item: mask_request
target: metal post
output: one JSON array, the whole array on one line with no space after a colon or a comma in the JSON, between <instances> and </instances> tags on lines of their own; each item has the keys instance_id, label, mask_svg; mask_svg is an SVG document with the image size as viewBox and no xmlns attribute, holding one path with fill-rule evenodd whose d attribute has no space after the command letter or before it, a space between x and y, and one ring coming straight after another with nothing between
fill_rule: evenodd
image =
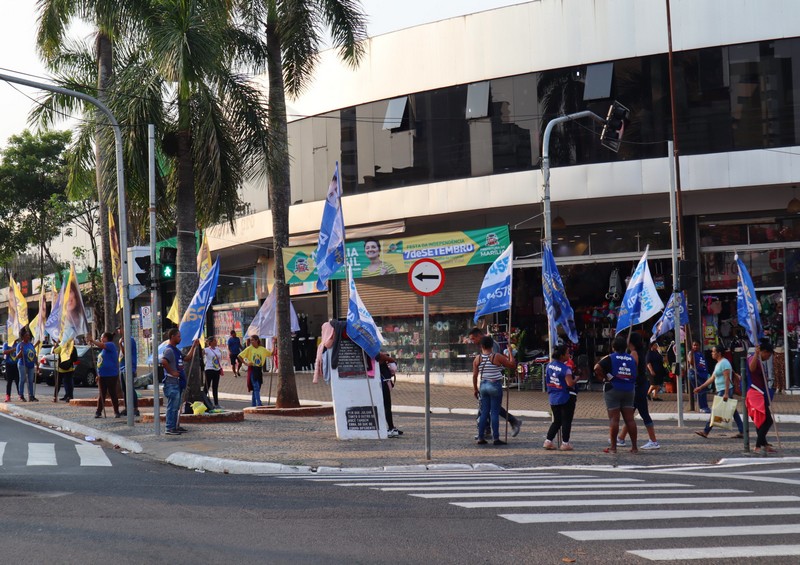
<instances>
[{"instance_id":1,"label":"metal post","mask_svg":"<svg viewBox=\"0 0 800 565\"><path fill-rule=\"evenodd\" d=\"M160 395L158 373L159 362L158 349L160 341L160 320L158 300L157 270L156 257L156 212L155 161L155 128L153 124L148 124L149 190L150 247L151 265L151 278L152 282L151 291L152 343L152 364L153 394L153 410L154 432L156 436L160 435Z\"/></svg>"},{"instance_id":2,"label":"metal post","mask_svg":"<svg viewBox=\"0 0 800 565\"><path fill-rule=\"evenodd\" d=\"M542 203L543 205L544 243L552 245L550 199L550 170L549 143L552 130L556 125L570 121L588 117L601 124L605 124L605 120L593 112L587 110L571 114L558 117L551 120L547 124L543 138L542 149L542 171L544 179ZM550 335L550 324L548 324L548 359L552 359L553 349L553 343L555 336Z\"/></svg>"},{"instance_id":3,"label":"metal post","mask_svg":"<svg viewBox=\"0 0 800 565\"><path fill-rule=\"evenodd\" d=\"M670 173L670 212L671 246L673 281L673 325L675 334L676 376L678 427L683 427L683 387L680 331L680 310L681 296L678 290L678 241L676 199L676 173L673 161L668 161ZM668 141L668 152L672 152L672 141Z\"/></svg>"},{"instance_id":4,"label":"metal post","mask_svg":"<svg viewBox=\"0 0 800 565\"><path fill-rule=\"evenodd\" d=\"M750 383L748 382L746 365L747 363L747 354L740 361L740 371L742 395L742 405L744 408L744 400ZM749 418L746 407L742 411L743 432L742 430L743 440L743 448L744 452L750 452L749 441ZM766 369L762 364L762 374L764 375L766 384ZM764 392L768 396L769 392L768 390ZM731 379L733 379L733 375L731 375ZM766 446L762 449L766 450Z\"/></svg>"},{"instance_id":5,"label":"metal post","mask_svg":"<svg viewBox=\"0 0 800 565\"><path fill-rule=\"evenodd\" d=\"M423 326L424 348L424 371L425 393L425 444L426 460L431 460L431 440L430 417L430 354L429 331L429 312L428 297L423 295Z\"/></svg>"},{"instance_id":6,"label":"metal post","mask_svg":"<svg viewBox=\"0 0 800 565\"><path fill-rule=\"evenodd\" d=\"M83 93L44 83L29 80L0 73L0 80L48 91L83 100L97 107L108 119L114 133L116 152L117 191L119 224L119 235L121 255L122 281L123 329L125 337L132 337L130 324L131 316L129 292L127 248L127 221L126 198L123 164L122 136L118 123L108 107L96 98ZM130 355L125 355L126 384L127 385L126 406L130 408L133 404L133 361ZM127 417L127 425L133 428L135 412L129 408ZM108 233L101 236L108 237Z\"/></svg>"}]
</instances>

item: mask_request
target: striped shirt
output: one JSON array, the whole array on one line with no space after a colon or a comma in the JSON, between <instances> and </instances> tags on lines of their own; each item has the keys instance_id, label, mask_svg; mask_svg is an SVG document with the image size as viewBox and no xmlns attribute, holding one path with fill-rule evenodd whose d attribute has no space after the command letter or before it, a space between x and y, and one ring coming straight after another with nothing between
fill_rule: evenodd
<instances>
[{"instance_id":1,"label":"striped shirt","mask_svg":"<svg viewBox=\"0 0 800 565\"><path fill-rule=\"evenodd\" d=\"M491 381L496 381L502 379L503 375L502 367L500 367L491 363L491 358L496 354L481 354L481 360L479 364L479 373L482 380Z\"/></svg>"}]
</instances>

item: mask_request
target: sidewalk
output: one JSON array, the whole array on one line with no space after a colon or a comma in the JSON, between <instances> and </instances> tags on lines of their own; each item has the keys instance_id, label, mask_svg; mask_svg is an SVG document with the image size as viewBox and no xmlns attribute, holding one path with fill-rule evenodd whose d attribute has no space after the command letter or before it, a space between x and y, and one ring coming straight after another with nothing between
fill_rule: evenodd
<instances>
[{"instance_id":1,"label":"sidewalk","mask_svg":"<svg viewBox=\"0 0 800 565\"><path fill-rule=\"evenodd\" d=\"M399 382L393 393L395 424L406 433L400 438L383 440L337 440L333 417L294 417L270 415L247 415L244 422L188 425L189 432L180 436L155 436L153 424L126 425L125 419L94 419L94 409L49 402L53 389L39 384L41 403L0 404L0 410L42 422L83 437L87 435L144 456L182 466L231 473L277 473L350 468L410 468L495 465L507 468L596 464L623 465L669 465L713 463L723 458L742 456L744 441L730 438L735 431L713 430L708 440L694 434L709 416L688 412L688 400L685 404L684 427L678 427L675 395L664 395L664 402L649 402L662 448L633 455L621 447L618 455L603 454L609 432L601 392L580 392L572 434L573 452L554 452L542 450L542 441L549 423L547 396L539 391L510 391L510 412L524 419L521 433L506 446L479 446L474 443L476 404L470 388L431 386L431 460L425 460L424 405L424 385ZM775 404L783 456L800 456L800 396L777 396ZM297 374L298 394L304 404L330 402L330 388L322 383L312 384L310 374ZM227 375L221 381L220 404L249 401L245 380ZM640 445L648 438L639 419ZM265 400L270 386L267 375L262 391ZM778 444L774 427L768 437L777 448ZM754 445L755 429L750 423L750 446ZM505 430L501 419L501 438ZM145 397L150 391L139 391Z\"/></svg>"}]
</instances>

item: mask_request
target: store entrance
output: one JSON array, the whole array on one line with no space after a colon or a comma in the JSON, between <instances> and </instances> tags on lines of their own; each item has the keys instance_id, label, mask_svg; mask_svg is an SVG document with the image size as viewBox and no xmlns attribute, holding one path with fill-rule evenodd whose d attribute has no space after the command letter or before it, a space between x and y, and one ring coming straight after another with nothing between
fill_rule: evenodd
<instances>
[{"instance_id":1,"label":"store entrance","mask_svg":"<svg viewBox=\"0 0 800 565\"><path fill-rule=\"evenodd\" d=\"M790 346L787 328L786 291L784 287L764 287L755 289L765 338L771 341L775 349L774 354L766 366L777 391L800 387L800 375L798 375L798 356L796 350L790 355ZM734 359L734 368L738 370L742 358L746 356L748 345L744 328L737 321L737 291L733 289L702 291L703 301L702 310L703 348L708 350L717 343L721 343L732 352Z\"/></svg>"},{"instance_id":2,"label":"store entrance","mask_svg":"<svg viewBox=\"0 0 800 565\"><path fill-rule=\"evenodd\" d=\"M313 371L313 366L316 356L317 339L321 334L321 325L328 321L327 302L327 295L299 296L290 297L297 314L300 330L293 335L293 358L295 371Z\"/></svg>"}]
</instances>

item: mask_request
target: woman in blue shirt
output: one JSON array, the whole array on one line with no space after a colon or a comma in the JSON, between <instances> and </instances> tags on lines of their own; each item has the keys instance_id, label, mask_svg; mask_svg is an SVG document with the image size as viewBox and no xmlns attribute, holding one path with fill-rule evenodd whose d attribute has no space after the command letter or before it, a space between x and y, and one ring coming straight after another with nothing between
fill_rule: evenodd
<instances>
[{"instance_id":1,"label":"woman in blue shirt","mask_svg":"<svg viewBox=\"0 0 800 565\"><path fill-rule=\"evenodd\" d=\"M115 415L115 419L121 417L118 401L119 395L118 387L119 383L119 355L118 350L113 341L113 334L110 332L103 333L100 342L89 338L88 342L101 350L98 356L97 364L98 380L98 386L99 390L95 418L101 418L104 412L106 395L110 396Z\"/></svg>"},{"instance_id":2,"label":"woman in blue shirt","mask_svg":"<svg viewBox=\"0 0 800 565\"><path fill-rule=\"evenodd\" d=\"M732 383L733 370L731 364L724 356L726 349L723 345L717 344L712 349L712 356L716 363L714 370L710 377L702 384L694 389L694 393L699 393L708 387L713 382L715 386L716 395L722 397L725 402L733 395L733 381ZM739 438L743 438L743 423L738 411L734 411L733 417L739 431L739 433L732 437ZM712 415L705 427L703 431L697 431L696 434L702 437L707 438L711 430Z\"/></svg>"},{"instance_id":3,"label":"woman in blue shirt","mask_svg":"<svg viewBox=\"0 0 800 565\"><path fill-rule=\"evenodd\" d=\"M24 400L25 383L27 382L28 388L29 401L38 402L38 400L35 396L35 381L36 351L34 345L30 342L31 336L30 330L25 326L20 333L20 338L22 341L17 344L15 358L17 362L19 377L19 390L20 398Z\"/></svg>"},{"instance_id":4,"label":"woman in blue shirt","mask_svg":"<svg viewBox=\"0 0 800 565\"><path fill-rule=\"evenodd\" d=\"M577 394L575 387L576 381L571 370L566 364L569 358L566 346L559 345L554 348L552 361L548 365L546 369L546 382L553 419L552 423L547 433L543 448L550 450L556 449L553 440L560 428L562 435L562 444L560 448L563 452L574 450L570 442L571 427L576 404Z\"/></svg>"}]
</instances>

